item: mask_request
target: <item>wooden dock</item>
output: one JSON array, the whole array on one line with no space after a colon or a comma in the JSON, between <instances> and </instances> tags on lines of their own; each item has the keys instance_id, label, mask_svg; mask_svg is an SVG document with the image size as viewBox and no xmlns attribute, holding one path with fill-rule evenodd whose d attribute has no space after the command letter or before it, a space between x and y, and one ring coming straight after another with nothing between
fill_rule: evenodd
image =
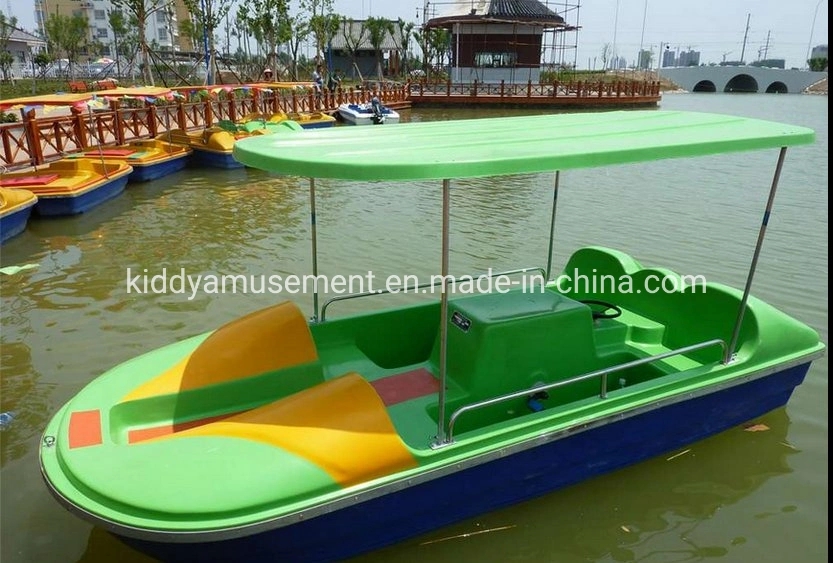
<instances>
[{"instance_id":1,"label":"wooden dock","mask_svg":"<svg viewBox=\"0 0 833 563\"><path fill-rule=\"evenodd\" d=\"M204 87L190 87L177 89L186 97L173 102L146 103L137 107L122 107L114 100L108 109L89 112L74 109L69 115L36 117L34 110L23 115L20 122L0 125L0 170L37 165L98 146L121 145L133 140L159 136L172 129L193 130L210 127L223 119L236 122L250 114L317 112L334 113L341 103L365 103L377 96L385 105L398 109L421 105L466 105L565 108L630 107L656 105L660 98L659 82L619 80L612 82L569 81L545 84L489 83L416 82L373 90L347 89L317 95L309 90L266 90L214 87L208 96Z\"/></svg>"},{"instance_id":2,"label":"wooden dock","mask_svg":"<svg viewBox=\"0 0 833 563\"><path fill-rule=\"evenodd\" d=\"M521 83L482 83L475 81L471 83L435 82L419 82L410 84L408 97L414 105L465 105L564 108L632 107L657 105L661 98L659 82L627 80L610 81L584 81L554 82L545 84Z\"/></svg>"}]
</instances>

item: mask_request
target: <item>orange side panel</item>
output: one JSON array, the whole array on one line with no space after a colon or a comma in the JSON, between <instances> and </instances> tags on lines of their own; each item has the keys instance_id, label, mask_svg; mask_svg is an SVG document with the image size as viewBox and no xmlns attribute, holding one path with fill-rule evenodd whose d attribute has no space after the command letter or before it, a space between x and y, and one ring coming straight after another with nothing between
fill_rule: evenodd
<instances>
[{"instance_id":1,"label":"orange side panel","mask_svg":"<svg viewBox=\"0 0 833 563\"><path fill-rule=\"evenodd\" d=\"M287 367L317 361L317 352L305 318L297 306L288 301L278 305L249 314L222 327L213 333L187 357L165 372L137 388L125 397L125 401L188 390L245 377L253 376Z\"/></svg>"},{"instance_id":2,"label":"orange side panel","mask_svg":"<svg viewBox=\"0 0 833 563\"><path fill-rule=\"evenodd\" d=\"M101 419L99 410L90 410L88 411L78 411L71 413L68 431L68 441L70 449L90 446L102 444Z\"/></svg>"},{"instance_id":3,"label":"orange side panel","mask_svg":"<svg viewBox=\"0 0 833 563\"><path fill-rule=\"evenodd\" d=\"M352 373L326 382L281 400L226 419L172 435L167 439L178 439L197 436L240 438L265 443L289 451L314 463L331 475L336 482L345 487L416 466L417 462L396 431L379 396L368 382L358 374Z\"/></svg>"}]
</instances>

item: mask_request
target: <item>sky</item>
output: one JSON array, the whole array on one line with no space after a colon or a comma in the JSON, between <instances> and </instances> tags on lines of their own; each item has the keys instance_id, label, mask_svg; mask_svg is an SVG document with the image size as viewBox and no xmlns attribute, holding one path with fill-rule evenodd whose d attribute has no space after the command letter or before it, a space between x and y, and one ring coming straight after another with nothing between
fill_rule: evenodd
<instances>
[{"instance_id":1,"label":"sky","mask_svg":"<svg viewBox=\"0 0 833 563\"><path fill-rule=\"evenodd\" d=\"M608 43L630 63L636 60L640 45L657 53L662 46L670 44L672 49L686 50L690 48L701 52L701 63L740 59L747 16L751 14L747 43L744 57L747 62L755 61L770 34L767 58L785 58L787 67L805 67L808 46L828 43L828 0L619 0L584 0L579 11L581 30L578 35L577 63L579 68L591 66L600 67L603 46ZM335 12L358 19L370 15L421 22L424 0L335 0ZM32 30L34 26L33 0L0 0L0 9L7 11L9 6L23 28ZM543 0L558 12L564 1ZM428 11L443 9L443 0L437 0ZM643 39L643 14L646 16Z\"/></svg>"}]
</instances>

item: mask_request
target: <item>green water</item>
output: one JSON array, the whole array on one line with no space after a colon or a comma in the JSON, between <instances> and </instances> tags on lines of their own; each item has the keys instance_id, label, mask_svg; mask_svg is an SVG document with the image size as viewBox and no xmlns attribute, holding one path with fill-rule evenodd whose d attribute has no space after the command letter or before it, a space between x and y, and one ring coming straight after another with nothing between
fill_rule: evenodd
<instances>
[{"instance_id":1,"label":"green water","mask_svg":"<svg viewBox=\"0 0 833 563\"><path fill-rule=\"evenodd\" d=\"M24 234L3 246L0 265L38 264L37 269L2 278L2 411L15 411L14 424L0 434L2 458L2 561L147 561L106 533L70 515L50 497L38 473L37 446L46 420L87 382L110 367L159 346L202 332L283 298L271 295L127 295L126 270L186 269L188 273L290 274L310 271L306 186L297 179L273 177L255 170L224 171L191 169L147 185L131 185L123 195L82 217L32 221ZM758 420L770 429L759 433L735 429L671 454L422 536L358 559L362 561L630 561L669 562L720 559L727 561L827 561L827 358L817 361L787 407ZM626 251L644 262L742 287L777 153L777 151L564 172L559 197L556 263L562 266L573 248L598 243ZM660 108L708 111L773 119L815 128L818 144L789 150L753 293L816 328L827 343L827 165L828 137L826 96L708 95L666 95ZM320 269L324 273L429 274L439 270L439 185L392 186L323 181L318 183ZM460 181L453 185L451 269L458 274L545 264L552 179L550 175ZM403 120L474 118L513 112L435 109L406 112ZM338 315L402 302L419 297L388 296L336 305L330 313ZM292 296L311 314L311 296Z\"/></svg>"}]
</instances>

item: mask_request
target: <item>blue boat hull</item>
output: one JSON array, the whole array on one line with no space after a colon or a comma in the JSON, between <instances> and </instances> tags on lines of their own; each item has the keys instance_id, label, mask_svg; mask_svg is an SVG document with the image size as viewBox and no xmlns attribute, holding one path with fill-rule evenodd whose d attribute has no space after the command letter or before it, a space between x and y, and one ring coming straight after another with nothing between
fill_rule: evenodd
<instances>
[{"instance_id":1,"label":"blue boat hull","mask_svg":"<svg viewBox=\"0 0 833 563\"><path fill-rule=\"evenodd\" d=\"M323 122L305 124L301 124L302 129L316 129L333 127L335 125L335 121L327 121Z\"/></svg>"},{"instance_id":2,"label":"blue boat hull","mask_svg":"<svg viewBox=\"0 0 833 563\"><path fill-rule=\"evenodd\" d=\"M123 193L130 174L125 174L117 178L113 178L96 188L79 195L71 195L64 197L40 197L35 207L36 213L42 216L57 216L81 214Z\"/></svg>"},{"instance_id":3,"label":"blue boat hull","mask_svg":"<svg viewBox=\"0 0 833 563\"><path fill-rule=\"evenodd\" d=\"M128 182L143 182L155 180L171 174L184 168L187 163L189 154L182 154L182 155L165 161L148 165L128 163L133 167L133 171L128 178Z\"/></svg>"},{"instance_id":4,"label":"blue boat hull","mask_svg":"<svg viewBox=\"0 0 833 563\"><path fill-rule=\"evenodd\" d=\"M227 169L233 169L242 168L243 164L234 159L231 153L224 153L202 150L198 148L193 148L193 162L199 165Z\"/></svg>"},{"instance_id":5,"label":"blue boat hull","mask_svg":"<svg viewBox=\"0 0 833 563\"><path fill-rule=\"evenodd\" d=\"M33 205L29 205L0 218L0 244L18 235L24 231L33 208Z\"/></svg>"},{"instance_id":6,"label":"blue boat hull","mask_svg":"<svg viewBox=\"0 0 833 563\"><path fill-rule=\"evenodd\" d=\"M810 364L806 363L753 381L648 411L454 473L289 526L238 539L197 544L163 543L123 538L126 543L163 561L323 561L340 559L385 546L473 516L528 499L681 447L760 416L786 404L795 387L803 381Z\"/></svg>"}]
</instances>

